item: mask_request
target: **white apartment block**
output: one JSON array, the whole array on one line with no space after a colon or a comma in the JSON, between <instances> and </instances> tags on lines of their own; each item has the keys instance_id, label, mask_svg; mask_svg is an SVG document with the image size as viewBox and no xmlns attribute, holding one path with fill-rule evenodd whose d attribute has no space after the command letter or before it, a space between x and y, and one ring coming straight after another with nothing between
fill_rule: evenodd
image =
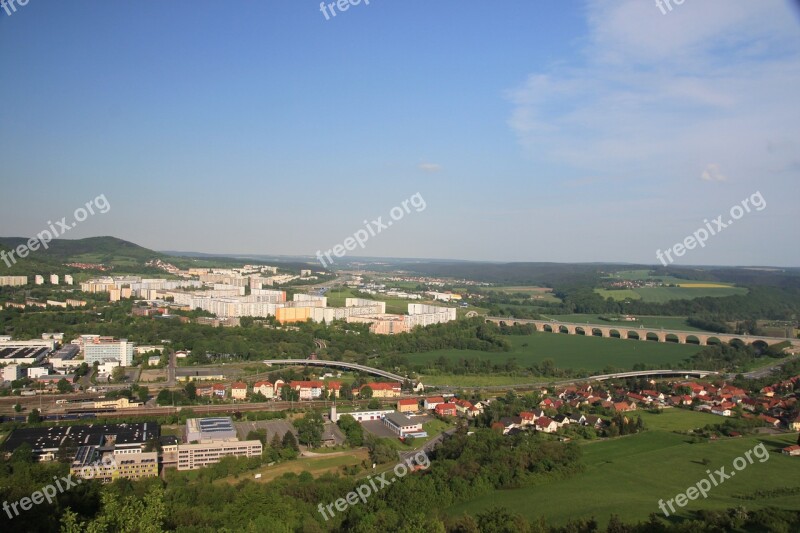
<instances>
[{"instance_id":1,"label":"white apartment block","mask_svg":"<svg viewBox=\"0 0 800 533\"><path fill-rule=\"evenodd\" d=\"M74 284L74 280L72 275L67 274L64 276L64 280L65 284L69 285L73 285Z\"/></svg>"},{"instance_id":2,"label":"white apartment block","mask_svg":"<svg viewBox=\"0 0 800 533\"><path fill-rule=\"evenodd\" d=\"M379 306L378 314L385 314L386 304L385 302L378 301L374 300L357 298L346 298L345 303L345 307L364 307Z\"/></svg>"},{"instance_id":3,"label":"white apartment block","mask_svg":"<svg viewBox=\"0 0 800 533\"><path fill-rule=\"evenodd\" d=\"M85 343L84 348L84 360L91 365L96 361L102 363L104 360L115 359L119 360L122 366L131 366L133 361L134 343L126 341L128 339L121 339L118 341L111 341L98 339L94 341Z\"/></svg>"},{"instance_id":4,"label":"white apartment block","mask_svg":"<svg viewBox=\"0 0 800 533\"><path fill-rule=\"evenodd\" d=\"M27 276L0 276L0 286L22 286L27 285L28 281Z\"/></svg>"},{"instance_id":5,"label":"white apartment block","mask_svg":"<svg viewBox=\"0 0 800 533\"><path fill-rule=\"evenodd\" d=\"M50 283L54 285L58 285L59 283L59 276L55 274L51 274L50 277Z\"/></svg>"},{"instance_id":6,"label":"white apartment block","mask_svg":"<svg viewBox=\"0 0 800 533\"><path fill-rule=\"evenodd\" d=\"M43 285L44 283L44 277L40 275L35 275L35 284L38 285Z\"/></svg>"}]
</instances>

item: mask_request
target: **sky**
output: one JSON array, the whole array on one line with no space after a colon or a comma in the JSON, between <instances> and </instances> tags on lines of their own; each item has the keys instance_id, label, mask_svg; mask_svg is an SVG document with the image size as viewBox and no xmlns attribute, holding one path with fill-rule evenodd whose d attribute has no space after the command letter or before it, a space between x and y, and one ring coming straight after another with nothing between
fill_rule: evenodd
<instances>
[{"instance_id":1,"label":"sky","mask_svg":"<svg viewBox=\"0 0 800 533\"><path fill-rule=\"evenodd\" d=\"M112 235L154 249L230 254L312 255L329 250L368 226L375 234L348 256L524 261L659 263L655 252L669 249L718 219L727 226L672 261L676 264L800 266L800 103L800 8L788 0L687 0L659 5L654 0L509 0L493 3L446 0L372 0L335 13L310 0L174 0L166 3L110 0L30 0L0 13L0 236L31 237L101 195L111 207L75 224L63 238ZM394 223L375 232L378 217Z\"/></svg>"}]
</instances>

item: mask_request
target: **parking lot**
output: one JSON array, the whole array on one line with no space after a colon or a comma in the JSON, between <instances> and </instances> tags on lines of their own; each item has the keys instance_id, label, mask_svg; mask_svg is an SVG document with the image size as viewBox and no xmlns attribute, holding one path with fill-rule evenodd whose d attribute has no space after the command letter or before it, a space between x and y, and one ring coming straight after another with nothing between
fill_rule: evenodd
<instances>
[{"instance_id":1,"label":"parking lot","mask_svg":"<svg viewBox=\"0 0 800 533\"><path fill-rule=\"evenodd\" d=\"M297 432L290 420L264 420L266 421L238 422L234 423L238 437L243 440L247 437L248 433L260 429L266 429L267 433L267 444L271 440L276 433L282 438L287 431L291 431L297 437Z\"/></svg>"}]
</instances>

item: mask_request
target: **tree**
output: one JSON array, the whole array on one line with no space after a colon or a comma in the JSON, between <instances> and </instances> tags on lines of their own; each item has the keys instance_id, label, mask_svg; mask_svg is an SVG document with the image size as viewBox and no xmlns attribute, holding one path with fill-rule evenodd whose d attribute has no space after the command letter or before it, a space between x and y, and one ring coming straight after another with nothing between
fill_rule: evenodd
<instances>
[{"instance_id":1,"label":"tree","mask_svg":"<svg viewBox=\"0 0 800 533\"><path fill-rule=\"evenodd\" d=\"M191 401L197 400L197 388L194 382L191 381L185 386L184 391L187 398Z\"/></svg>"},{"instance_id":2,"label":"tree","mask_svg":"<svg viewBox=\"0 0 800 533\"><path fill-rule=\"evenodd\" d=\"M363 428L360 423L355 420L353 416L349 415L342 415L336 423L345 435L347 443L353 447L358 447L363 445L364 438L363 435Z\"/></svg>"},{"instance_id":3,"label":"tree","mask_svg":"<svg viewBox=\"0 0 800 533\"><path fill-rule=\"evenodd\" d=\"M18 413L22 411L22 407L20 403L16 403L14 406L14 411Z\"/></svg>"},{"instance_id":4,"label":"tree","mask_svg":"<svg viewBox=\"0 0 800 533\"><path fill-rule=\"evenodd\" d=\"M40 413L38 409L33 409L29 414L27 420L28 423L39 423L41 420Z\"/></svg>"},{"instance_id":5,"label":"tree","mask_svg":"<svg viewBox=\"0 0 800 533\"><path fill-rule=\"evenodd\" d=\"M371 387L369 386L364 386L359 390L359 395L360 397L365 399L369 399L373 397L373 391Z\"/></svg>"},{"instance_id":6,"label":"tree","mask_svg":"<svg viewBox=\"0 0 800 533\"><path fill-rule=\"evenodd\" d=\"M297 440L294 435L291 431L287 431L284 435L282 441L282 448L286 449L290 449L295 451L299 451L299 447L297 443Z\"/></svg>"},{"instance_id":7,"label":"tree","mask_svg":"<svg viewBox=\"0 0 800 533\"><path fill-rule=\"evenodd\" d=\"M145 401L146 403L149 398L149 391L148 387L144 386L139 386L137 390L137 394L140 401L144 403Z\"/></svg>"},{"instance_id":8,"label":"tree","mask_svg":"<svg viewBox=\"0 0 800 533\"><path fill-rule=\"evenodd\" d=\"M60 394L65 394L69 392L72 392L73 388L71 384L64 377L57 382L57 388Z\"/></svg>"},{"instance_id":9,"label":"tree","mask_svg":"<svg viewBox=\"0 0 800 533\"><path fill-rule=\"evenodd\" d=\"M367 405L368 409L375 410L380 409L382 406L381 402L377 399L373 397Z\"/></svg>"},{"instance_id":10,"label":"tree","mask_svg":"<svg viewBox=\"0 0 800 533\"><path fill-rule=\"evenodd\" d=\"M306 415L301 419L293 422L298 431L299 442L312 448L317 447L321 444L322 435L324 430L324 422L320 413L313 412Z\"/></svg>"},{"instance_id":11,"label":"tree","mask_svg":"<svg viewBox=\"0 0 800 533\"><path fill-rule=\"evenodd\" d=\"M111 379L115 382L121 382L126 380L126 374L125 367L117 366L112 370Z\"/></svg>"}]
</instances>

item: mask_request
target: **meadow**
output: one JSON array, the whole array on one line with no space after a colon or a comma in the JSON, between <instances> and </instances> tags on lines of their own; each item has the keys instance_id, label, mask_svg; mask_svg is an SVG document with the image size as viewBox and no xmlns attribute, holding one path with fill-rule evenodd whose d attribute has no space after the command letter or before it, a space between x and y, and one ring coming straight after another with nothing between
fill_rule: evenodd
<instances>
[{"instance_id":1,"label":"meadow","mask_svg":"<svg viewBox=\"0 0 800 533\"><path fill-rule=\"evenodd\" d=\"M453 360L468 358L490 359L495 362L502 363L513 359L524 368L547 359L552 359L558 368L585 369L592 372L599 372L609 365L616 368L631 369L636 362L651 365L675 364L691 356L699 350L700 346L688 344L663 343L572 335L547 333L536 333L525 336L504 336L512 345L511 351L493 353L470 350L459 350L449 349L410 354L405 355L411 363L423 363L436 360L443 356Z\"/></svg>"},{"instance_id":2,"label":"meadow","mask_svg":"<svg viewBox=\"0 0 800 533\"><path fill-rule=\"evenodd\" d=\"M687 437L663 430L648 430L643 433L610 440L583 443L585 471L570 478L545 482L536 486L495 492L448 509L449 515L477 514L499 505L533 520L543 516L551 524L562 525L571 519L595 517L603 528L613 512L626 521L645 521L652 512L662 515L658 500L669 500L708 476L706 470L724 468L731 473L733 460L760 443L770 451L768 460L761 462L754 456L754 462L720 485L711 489L707 499L691 500L685 508L676 508L678 518L689 518L692 512L702 509L724 509L740 506L754 509L772 506L784 509L800 510L800 498L791 490L800 488L800 459L781 455L779 449L797 441L797 434L735 438L691 444ZM760 490L779 491L769 496L749 500L742 497ZM683 424L673 421L678 428L705 424L704 420L687 420Z\"/></svg>"},{"instance_id":3,"label":"meadow","mask_svg":"<svg viewBox=\"0 0 800 533\"><path fill-rule=\"evenodd\" d=\"M659 281L663 283L677 285L673 287L646 287L630 289L614 290L596 288L595 291L603 297L620 301L628 299L633 300L640 300L651 303L662 303L677 299L691 299L703 297L722 297L747 294L748 290L728 283L691 281L669 276L653 276L646 270L631 270L618 272L606 278L610 280L649 281Z\"/></svg>"}]
</instances>

